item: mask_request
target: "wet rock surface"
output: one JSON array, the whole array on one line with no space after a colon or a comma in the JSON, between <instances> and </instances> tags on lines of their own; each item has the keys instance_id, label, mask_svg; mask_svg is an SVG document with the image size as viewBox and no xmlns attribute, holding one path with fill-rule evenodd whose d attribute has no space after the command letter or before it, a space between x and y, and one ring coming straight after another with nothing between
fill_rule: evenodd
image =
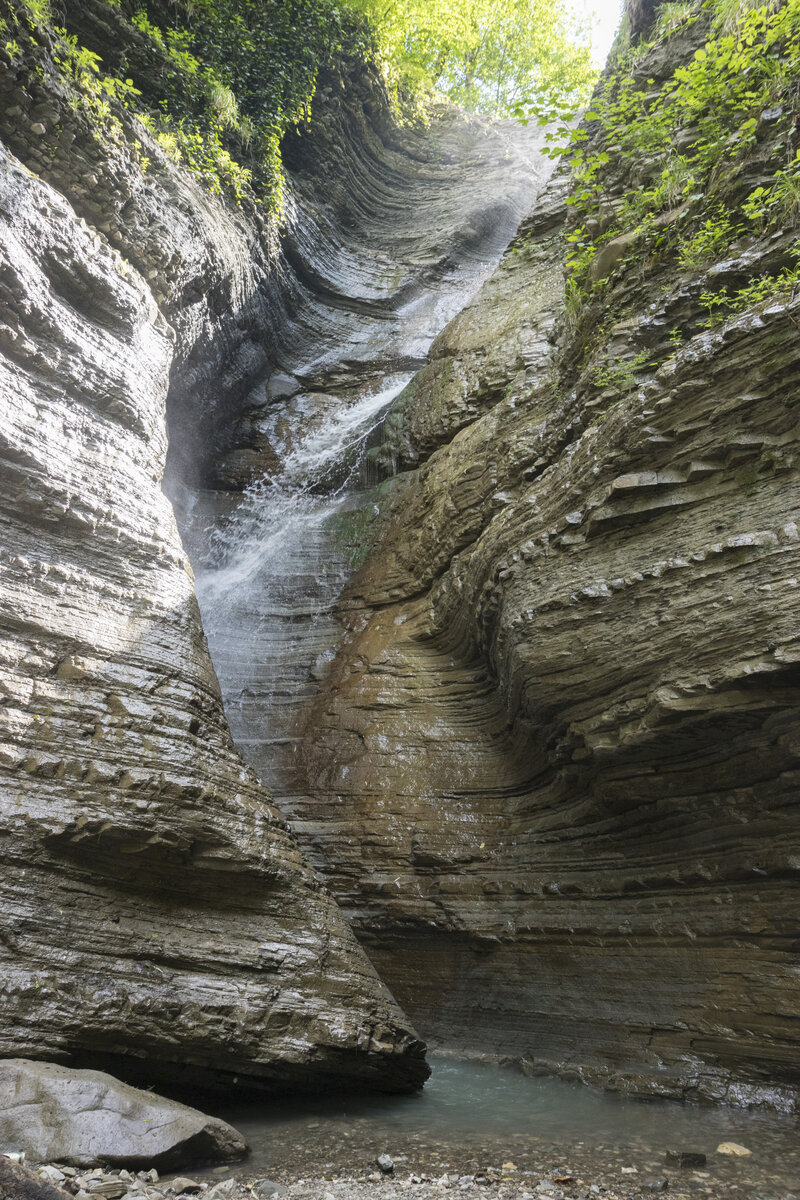
<instances>
[{"instance_id":1,"label":"wet rock surface","mask_svg":"<svg viewBox=\"0 0 800 1200\"><path fill-rule=\"evenodd\" d=\"M430 130L397 134L376 75L351 64L319 90L334 97L316 113L314 131L289 136L287 228L282 242L256 205L230 206L172 163L124 108L116 114L121 134L111 143L72 99L44 37L4 64L0 79L2 253L0 363L8 414L0 464L3 549L2 883L0 1053L99 1066L134 1081L169 1081L170 1088L316 1086L329 1079L411 1090L426 1077L422 1044L374 972L256 775L244 765L230 736L197 605L192 577L163 481L184 520L203 485L223 507L274 460L275 406L324 402L333 383L349 389L421 361L437 325L431 313L443 299L449 316L462 304L458 267L484 268L486 253L499 255L539 177L526 153L484 122L443 112ZM64 23L92 51L113 62L124 33L116 9L93 1L63 6ZM144 173L133 145L141 138L151 163ZM418 315L408 338L409 308Z\"/></svg>"},{"instance_id":2,"label":"wet rock surface","mask_svg":"<svg viewBox=\"0 0 800 1200\"><path fill-rule=\"evenodd\" d=\"M0 1145L17 1147L28 1161L86 1166L107 1165L167 1167L244 1158L248 1149L245 1139L229 1125L186 1106L123 1084L103 1072L76 1070L28 1060L0 1060ZM50 1182L65 1183L51 1175ZM107 1200L115 1200L106 1189Z\"/></svg>"}]
</instances>

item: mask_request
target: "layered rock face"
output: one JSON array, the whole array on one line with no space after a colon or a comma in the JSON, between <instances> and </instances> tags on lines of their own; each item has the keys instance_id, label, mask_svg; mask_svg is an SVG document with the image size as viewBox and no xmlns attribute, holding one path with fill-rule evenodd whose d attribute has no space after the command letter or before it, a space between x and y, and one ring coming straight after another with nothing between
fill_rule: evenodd
<instances>
[{"instance_id":1,"label":"layered rock face","mask_svg":"<svg viewBox=\"0 0 800 1200\"><path fill-rule=\"evenodd\" d=\"M8 407L2 469L4 540L3 967L0 1052L106 1066L127 1078L200 1086L319 1086L323 1080L403 1091L426 1078L422 1045L374 972L259 781L236 754L197 608L192 575L162 483L164 476L200 565L209 557L202 507L222 513L271 462L270 431L301 394L312 407L354 398L422 361L430 340L509 238L543 171L503 134L445 113L428 132L396 132L376 78L356 63L322 83L312 134L293 134L285 151L291 170L286 230L280 246L273 225L248 201L239 209L211 195L171 162L124 108L112 138L77 104L41 33L0 75L3 150L3 385ZM113 68L131 33L116 8L92 1L65 7L66 27ZM241 643L251 657L261 615L246 608ZM134 145L140 138L152 162L145 174Z\"/></svg>"},{"instance_id":2,"label":"layered rock face","mask_svg":"<svg viewBox=\"0 0 800 1200\"><path fill-rule=\"evenodd\" d=\"M326 1077L394 1088L412 1087L425 1076L422 1047L358 949L342 917L302 857L258 780L237 757L228 731L172 509L160 488L166 452L165 404L174 339L140 275L79 219L63 198L3 153L3 389L7 405L2 474L4 540L3 895L3 996L0 1005L0 1047L7 1053L111 1062L133 1055L147 1078L230 1080L307 1083Z\"/></svg>"},{"instance_id":3,"label":"layered rock face","mask_svg":"<svg viewBox=\"0 0 800 1200\"><path fill-rule=\"evenodd\" d=\"M634 254L580 319L563 316L558 242L566 215L561 181L528 221L495 276L434 344L430 363L392 407L378 459L407 468L394 482L394 507L339 606L344 629L337 659L306 719L302 767L284 807L388 983L428 1037L475 1051L513 1056L529 1071L550 1071L641 1093L797 1108L800 1065L796 984L798 943L793 897L800 866L798 676L797 394L800 299L786 293L714 328L703 329L703 290L776 273L797 233L794 229L741 241L728 259L691 274L666 261L640 272ZM702 41L702 26L679 35L671 57L659 46L635 68L653 89ZM609 188L610 203L630 189L635 164L621 162ZM741 188L754 187L775 151L764 142Z\"/></svg>"},{"instance_id":4,"label":"layered rock face","mask_svg":"<svg viewBox=\"0 0 800 1200\"><path fill-rule=\"evenodd\" d=\"M497 231L479 226L490 204L447 214L447 157L475 156L451 186L479 177L485 131L444 121L440 148L418 135L390 145L391 126L374 79L363 76L349 105L332 101L315 149L300 138L290 151L296 177L290 232L282 256L258 211L228 207L148 145L154 163L144 176L131 146L144 132L121 110L122 137L109 143L71 99L43 44L2 76L3 136L16 154L3 156L3 387L8 409L2 468L4 539L3 976L0 1046L5 1054L78 1059L152 1081L226 1086L318 1085L324 1080L401 1090L417 1086L426 1076L422 1045L369 964L255 775L244 766L231 740L172 509L161 491L170 425L172 492L182 498L188 483L232 467L245 397L276 366L292 366L291 345L307 346L310 323L319 359L364 310L373 329L387 330L378 358L393 369L423 352L397 339L397 309L448 289L453 267L499 245ZM439 219L423 234L409 220L383 257L363 241L359 226L376 228L388 200L407 209L439 188ZM83 41L99 51L115 43L115 10L89 3L66 12ZM358 376L363 323L350 338L347 370ZM340 185L329 184L335 160L342 162ZM515 220L513 205L499 204L507 225ZM232 485L247 482L239 462Z\"/></svg>"},{"instance_id":5,"label":"layered rock face","mask_svg":"<svg viewBox=\"0 0 800 1200\"><path fill-rule=\"evenodd\" d=\"M186 546L194 565L204 624L235 742L280 802L293 792L298 747L296 728L341 634L332 607L370 537L365 527L378 520L386 499L381 494L359 508L371 464L362 462L365 446L378 441L385 406L424 361L434 336L487 275L551 169L530 131L499 128L445 114L428 134L437 151L434 162L391 147L336 180L344 195L333 195L324 206L312 200L320 168L336 178L334 161L319 163L302 144L290 148L297 208L289 257L297 272L292 311L275 327L274 372L245 397L237 415L221 421L215 434L218 456L209 464L203 486L171 482ZM333 144L369 145L369 138L338 134ZM358 225L346 214L359 201Z\"/></svg>"}]
</instances>

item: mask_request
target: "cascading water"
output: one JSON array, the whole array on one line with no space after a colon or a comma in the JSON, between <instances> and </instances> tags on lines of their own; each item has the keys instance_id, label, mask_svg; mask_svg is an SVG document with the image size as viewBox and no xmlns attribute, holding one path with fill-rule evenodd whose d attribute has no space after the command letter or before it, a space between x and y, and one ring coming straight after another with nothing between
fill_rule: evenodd
<instances>
[{"instance_id":1,"label":"cascading water","mask_svg":"<svg viewBox=\"0 0 800 1200\"><path fill-rule=\"evenodd\" d=\"M182 532L193 561L204 627L223 694L228 721L240 751L290 813L298 760L297 719L304 705L316 695L322 671L335 654L340 632L334 606L358 555L358 539L381 502L368 494L366 451L393 399L422 365L437 333L457 314L492 271L520 213L505 200L479 247L467 246L447 272L422 270L412 287L406 270L396 272L404 299L393 308L349 303L327 312L319 333L303 344L292 331L292 351L281 364L289 383L281 395L270 397L270 384L255 389L246 412L247 429L258 444L265 465L244 491L202 490L181 497ZM350 278L354 292L363 281L363 263L348 262L344 250L336 268L340 284Z\"/></svg>"},{"instance_id":2,"label":"cascading water","mask_svg":"<svg viewBox=\"0 0 800 1200\"><path fill-rule=\"evenodd\" d=\"M294 765L303 759L298 717L317 693L326 662L333 659L341 632L334 609L380 497L369 495L363 468L368 441L388 405L426 360L433 340L489 275L552 168L540 151L541 134L512 124L489 124L445 114L426 132L424 155L412 136L409 151L383 148L384 161L343 155L340 175L327 187L300 176L290 196L282 290L275 293L274 327L263 331L275 374L257 384L236 413L222 417L218 456L204 466L205 489L177 474L167 482L196 576L198 600L231 731L244 758L266 782L289 816L293 797L304 789Z\"/></svg>"},{"instance_id":3,"label":"cascading water","mask_svg":"<svg viewBox=\"0 0 800 1200\"><path fill-rule=\"evenodd\" d=\"M271 768L277 748L291 742L292 720L335 642L337 631L332 609L352 567L341 533L341 517L364 496L364 452L388 405L412 377L410 373L388 375L347 397L301 392L267 420L280 465L254 482L222 524L217 525L219 498L217 494L198 499L192 518L211 527L203 562L196 567L197 592L216 669L223 683L233 674L239 685L238 695L227 694L227 711L239 747L277 790L282 780Z\"/></svg>"}]
</instances>

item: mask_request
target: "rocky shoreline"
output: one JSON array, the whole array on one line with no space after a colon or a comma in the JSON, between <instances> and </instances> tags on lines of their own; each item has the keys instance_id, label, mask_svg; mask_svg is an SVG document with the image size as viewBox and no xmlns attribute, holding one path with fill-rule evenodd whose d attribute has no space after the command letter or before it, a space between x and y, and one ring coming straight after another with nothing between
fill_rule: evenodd
<instances>
[{"instance_id":1,"label":"rocky shoreline","mask_svg":"<svg viewBox=\"0 0 800 1200\"><path fill-rule=\"evenodd\" d=\"M0 1169L0 1197L4 1200L54 1200L70 1196L78 1200L272 1200L399 1200L400 1196L423 1200L438 1200L464 1194L502 1200L642 1200L655 1195L667 1200L686 1200L703 1196L723 1200L751 1197L767 1200L792 1200L800 1191L780 1188L773 1194L734 1183L711 1179L703 1164L682 1166L674 1152L668 1152L664 1171L647 1175L630 1166L590 1174L565 1164L524 1171L510 1162L467 1171L456 1169L433 1175L398 1168L400 1164L384 1169L393 1160L383 1155L384 1170L374 1163L360 1172L338 1177L323 1176L278 1180L256 1177L244 1170L217 1180L203 1178L203 1172L160 1177L156 1169L133 1172L98 1168L83 1172L63 1164L36 1167L30 1170L5 1161L20 1182L19 1191L7 1190L7 1181Z\"/></svg>"}]
</instances>

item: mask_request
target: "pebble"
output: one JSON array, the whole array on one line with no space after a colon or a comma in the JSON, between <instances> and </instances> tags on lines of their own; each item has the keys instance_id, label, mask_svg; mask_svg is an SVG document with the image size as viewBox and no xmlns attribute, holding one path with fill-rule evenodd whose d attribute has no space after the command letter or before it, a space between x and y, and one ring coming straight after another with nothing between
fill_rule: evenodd
<instances>
[{"instance_id":1,"label":"pebble","mask_svg":"<svg viewBox=\"0 0 800 1200\"><path fill-rule=\"evenodd\" d=\"M37 1170L37 1174L55 1186L59 1186L64 1183L67 1177L65 1172L55 1166L49 1165L45 1165Z\"/></svg>"},{"instance_id":2,"label":"pebble","mask_svg":"<svg viewBox=\"0 0 800 1200\"><path fill-rule=\"evenodd\" d=\"M376 1160L376 1164L384 1175L388 1175L394 1173L394 1162L388 1154L382 1153Z\"/></svg>"},{"instance_id":3,"label":"pebble","mask_svg":"<svg viewBox=\"0 0 800 1200\"><path fill-rule=\"evenodd\" d=\"M734 1142L723 1142L718 1145L715 1153L740 1157L750 1156L752 1152L744 1146Z\"/></svg>"}]
</instances>

